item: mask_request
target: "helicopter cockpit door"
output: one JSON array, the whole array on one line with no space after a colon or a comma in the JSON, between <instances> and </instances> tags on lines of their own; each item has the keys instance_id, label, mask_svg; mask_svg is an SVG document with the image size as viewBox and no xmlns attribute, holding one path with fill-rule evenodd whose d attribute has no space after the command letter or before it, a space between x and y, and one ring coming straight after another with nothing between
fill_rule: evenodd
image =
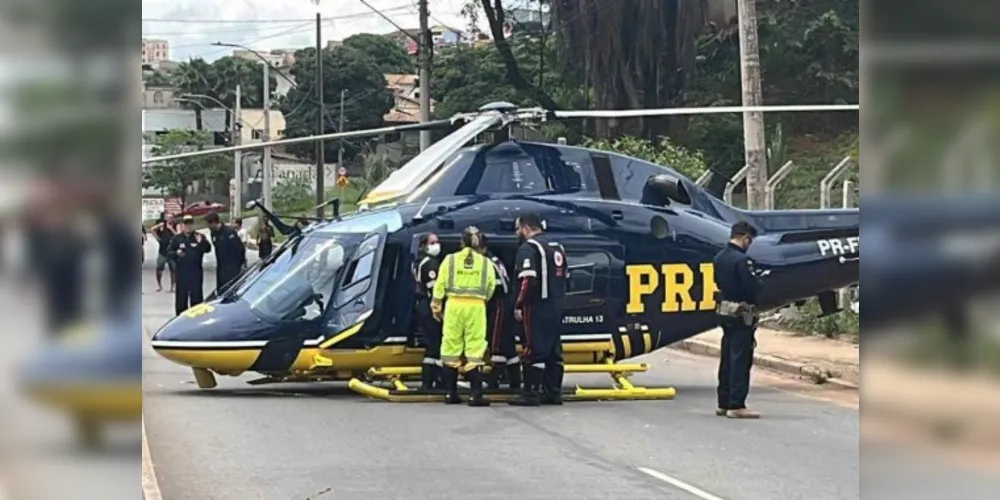
<instances>
[{"instance_id":1,"label":"helicopter cockpit door","mask_svg":"<svg viewBox=\"0 0 1000 500\"><path fill-rule=\"evenodd\" d=\"M374 315L383 255L388 233L388 227L383 225L366 235L346 263L346 267L330 305L331 313L328 322L324 327L324 340L319 346L324 349L335 348L355 349L364 347L366 343L362 330Z\"/></svg>"}]
</instances>

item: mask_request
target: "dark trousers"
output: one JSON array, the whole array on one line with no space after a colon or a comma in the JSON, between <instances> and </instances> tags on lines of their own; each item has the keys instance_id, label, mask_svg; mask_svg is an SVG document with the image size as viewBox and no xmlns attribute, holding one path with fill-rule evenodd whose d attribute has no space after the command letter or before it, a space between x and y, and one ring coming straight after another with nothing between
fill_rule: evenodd
<instances>
[{"instance_id":1,"label":"dark trousers","mask_svg":"<svg viewBox=\"0 0 1000 500\"><path fill-rule=\"evenodd\" d=\"M234 280L240 273L241 269L241 265L227 265L223 266L218 266L216 273L216 293L222 293L228 284Z\"/></svg>"},{"instance_id":2,"label":"dark trousers","mask_svg":"<svg viewBox=\"0 0 1000 500\"><path fill-rule=\"evenodd\" d=\"M425 346L425 353L424 364L432 364L437 365L440 360L440 354L442 338L442 324L433 318L429 299L425 298L419 298L416 303L416 307L417 323L422 332Z\"/></svg>"},{"instance_id":3,"label":"dark trousers","mask_svg":"<svg viewBox=\"0 0 1000 500\"><path fill-rule=\"evenodd\" d=\"M525 306L523 310L523 340L525 349L521 360L525 368L524 384L527 391L532 391L535 385L541 386L542 392L549 398L554 398L561 392L564 368L561 333L562 312L544 304Z\"/></svg>"},{"instance_id":4,"label":"dark trousers","mask_svg":"<svg viewBox=\"0 0 1000 500\"><path fill-rule=\"evenodd\" d=\"M503 362L516 358L517 354L514 333L514 323L513 310L504 298L490 300L487 307L487 316L489 352L495 358L494 362L500 362L498 358L503 357Z\"/></svg>"},{"instance_id":5,"label":"dark trousers","mask_svg":"<svg viewBox=\"0 0 1000 500\"><path fill-rule=\"evenodd\" d=\"M747 326L741 323L731 323L723 325L723 337L720 349L719 383L717 392L719 409L733 410L746 408L746 400L748 395L755 342L754 338L756 327Z\"/></svg>"},{"instance_id":6,"label":"dark trousers","mask_svg":"<svg viewBox=\"0 0 1000 500\"><path fill-rule=\"evenodd\" d=\"M189 308L194 306L203 302L203 274L199 274L195 275L178 273L177 282L175 288L175 311L178 316Z\"/></svg>"}]
</instances>

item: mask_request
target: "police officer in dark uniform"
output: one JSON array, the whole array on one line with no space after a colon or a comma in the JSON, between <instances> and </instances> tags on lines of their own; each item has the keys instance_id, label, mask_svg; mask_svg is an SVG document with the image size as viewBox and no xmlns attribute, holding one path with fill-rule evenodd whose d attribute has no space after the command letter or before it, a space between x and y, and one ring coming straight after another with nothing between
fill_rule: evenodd
<instances>
[{"instance_id":1,"label":"police officer in dark uniform","mask_svg":"<svg viewBox=\"0 0 1000 500\"><path fill-rule=\"evenodd\" d=\"M240 273L246 263L246 249L236 229L222 223L217 213L211 212L204 218L210 230L217 261L216 280L216 293L221 294L229 283L233 281Z\"/></svg>"},{"instance_id":2,"label":"police officer in dark uniform","mask_svg":"<svg viewBox=\"0 0 1000 500\"><path fill-rule=\"evenodd\" d=\"M512 303L513 298L510 292L510 280L506 267L500 259L489 251L485 236L481 236L481 245L480 252L488 258L492 264L497 278L495 291L487 305L487 327L489 347L491 355L491 371L488 381L489 388L498 389L502 378L506 378L511 388L516 389L521 386L521 374L520 359L517 355L514 333L514 321Z\"/></svg>"},{"instance_id":3,"label":"police officer in dark uniform","mask_svg":"<svg viewBox=\"0 0 1000 500\"><path fill-rule=\"evenodd\" d=\"M539 215L526 213L517 219L517 235L524 240L517 252L516 263L516 275L519 281L514 312L516 319L522 323L524 332L523 343L525 347L522 357L524 368L523 387L521 392L510 400L510 404L520 406L536 406L540 404L562 404L561 392L564 370L560 333L568 275L565 250L562 245L543 232Z\"/></svg>"},{"instance_id":4,"label":"police officer in dark uniform","mask_svg":"<svg viewBox=\"0 0 1000 500\"><path fill-rule=\"evenodd\" d=\"M440 265L440 257L441 247L437 236L432 233L427 233L420 236L419 243L419 254L412 268L415 285L415 311L418 324L423 333L425 348L425 356L422 363L421 378L421 389L428 390L440 386L439 381L442 363L440 357L440 353L442 337L442 324L434 319L431 308L431 300Z\"/></svg>"},{"instance_id":5,"label":"police officer in dark uniform","mask_svg":"<svg viewBox=\"0 0 1000 500\"><path fill-rule=\"evenodd\" d=\"M754 336L758 321L756 306L761 287L760 281L746 252L757 235L757 230L747 222L741 221L731 227L731 238L724 249L714 258L715 278L720 291L716 294L717 312L722 318L723 337L720 358L717 415L740 419L759 418L759 414L749 411L746 407L755 342Z\"/></svg>"},{"instance_id":6,"label":"police officer in dark uniform","mask_svg":"<svg viewBox=\"0 0 1000 500\"><path fill-rule=\"evenodd\" d=\"M193 306L203 302L203 283L204 279L203 264L204 255L212 250L211 244L207 238L194 230L194 218L188 214L182 220L182 230L173 238L169 247L168 254L176 263L176 277L175 310L178 315Z\"/></svg>"}]
</instances>

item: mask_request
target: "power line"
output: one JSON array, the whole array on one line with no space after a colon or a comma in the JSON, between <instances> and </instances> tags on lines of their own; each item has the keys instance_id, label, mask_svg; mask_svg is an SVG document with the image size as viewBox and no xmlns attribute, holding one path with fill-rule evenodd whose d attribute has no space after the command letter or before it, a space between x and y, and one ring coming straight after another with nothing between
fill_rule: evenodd
<instances>
[{"instance_id":1,"label":"power line","mask_svg":"<svg viewBox=\"0 0 1000 500\"><path fill-rule=\"evenodd\" d=\"M198 19L179 19L157 18L143 18L141 22L158 23L204 24L247 24L290 23L315 22L314 18L280 19L230 20ZM373 16L374 12L360 12L320 18L324 21L349 19ZM412 7L408 5L402 5L400 6L382 9L382 13L408 10Z\"/></svg>"}]
</instances>

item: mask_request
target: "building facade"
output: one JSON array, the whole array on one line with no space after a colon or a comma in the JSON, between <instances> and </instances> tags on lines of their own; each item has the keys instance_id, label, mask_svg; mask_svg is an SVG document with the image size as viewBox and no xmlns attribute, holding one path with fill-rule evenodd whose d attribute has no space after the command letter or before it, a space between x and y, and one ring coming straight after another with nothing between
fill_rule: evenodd
<instances>
[{"instance_id":1,"label":"building facade","mask_svg":"<svg viewBox=\"0 0 1000 500\"><path fill-rule=\"evenodd\" d=\"M142 38L142 65L150 65L157 64L161 62L169 60L169 43L167 40L153 39L148 39Z\"/></svg>"}]
</instances>

